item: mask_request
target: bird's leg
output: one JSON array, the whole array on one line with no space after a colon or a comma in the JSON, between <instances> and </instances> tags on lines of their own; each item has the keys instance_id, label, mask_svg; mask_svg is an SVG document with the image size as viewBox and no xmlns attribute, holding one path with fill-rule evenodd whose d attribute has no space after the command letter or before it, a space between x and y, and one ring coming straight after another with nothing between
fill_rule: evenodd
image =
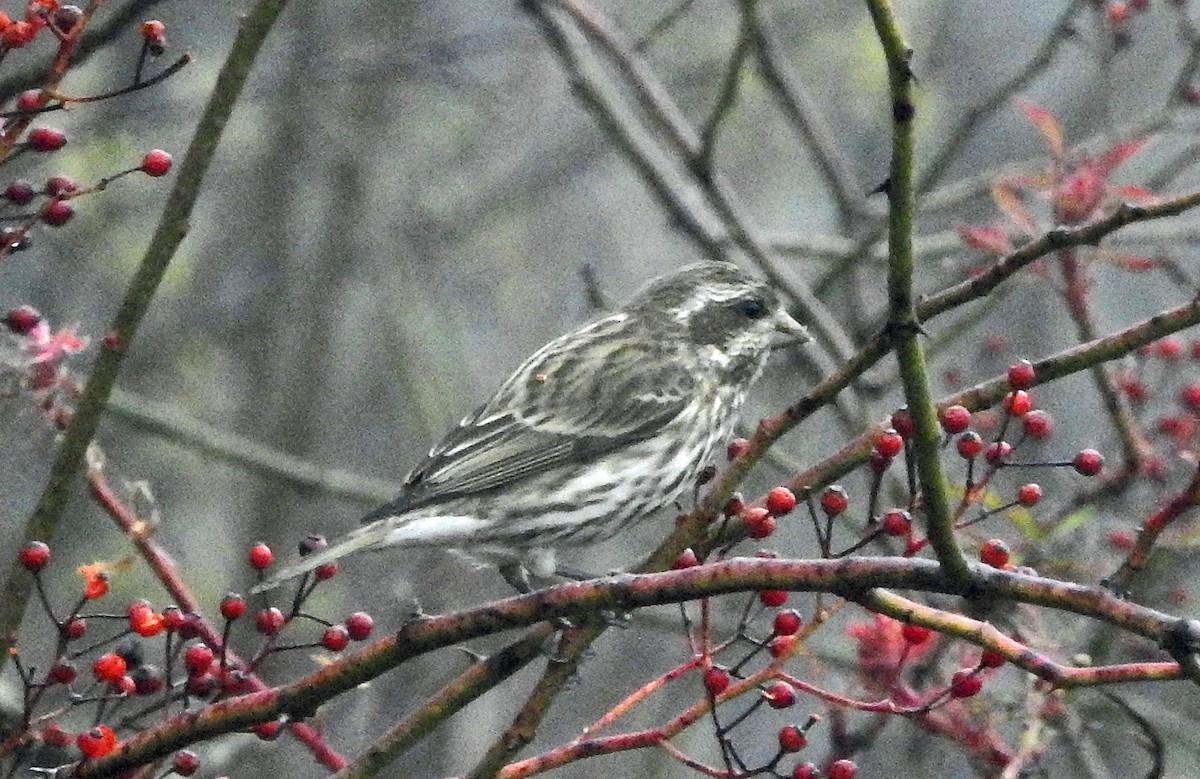
<instances>
[{"instance_id":1,"label":"bird's leg","mask_svg":"<svg viewBox=\"0 0 1200 779\"><path fill-rule=\"evenodd\" d=\"M534 590L529 575L529 571L518 561L502 563L499 567L499 571L506 582L521 594L531 594ZM551 620L558 630L566 630L576 626L564 617L558 617ZM548 655L552 661L554 657Z\"/></svg>"},{"instance_id":2,"label":"bird's leg","mask_svg":"<svg viewBox=\"0 0 1200 779\"><path fill-rule=\"evenodd\" d=\"M573 581L583 581L600 577L599 575L567 565L559 564L555 569L554 574L559 577Z\"/></svg>"},{"instance_id":3,"label":"bird's leg","mask_svg":"<svg viewBox=\"0 0 1200 779\"><path fill-rule=\"evenodd\" d=\"M520 594L530 594L534 589L530 581L528 570L518 561L502 563L499 567L499 572L508 584L512 587Z\"/></svg>"},{"instance_id":4,"label":"bird's leg","mask_svg":"<svg viewBox=\"0 0 1200 779\"><path fill-rule=\"evenodd\" d=\"M608 626L624 629L628 627L632 620L632 613L626 611L604 610L599 613ZM595 574L580 570L568 565L558 564L554 572L556 576L575 581L584 581L601 577ZM623 573L620 569L611 571L605 575L612 576Z\"/></svg>"},{"instance_id":5,"label":"bird's leg","mask_svg":"<svg viewBox=\"0 0 1200 779\"><path fill-rule=\"evenodd\" d=\"M717 475L717 466L711 463L704 466L698 475L694 486L692 498L692 511L700 504L700 495L702 487L710 482Z\"/></svg>"}]
</instances>

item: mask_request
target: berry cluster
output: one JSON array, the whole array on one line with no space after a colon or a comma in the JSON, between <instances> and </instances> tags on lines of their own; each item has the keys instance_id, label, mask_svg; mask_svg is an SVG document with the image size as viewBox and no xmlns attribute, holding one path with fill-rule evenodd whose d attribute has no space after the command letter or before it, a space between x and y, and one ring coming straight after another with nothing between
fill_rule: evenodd
<instances>
[{"instance_id":1,"label":"berry cluster","mask_svg":"<svg viewBox=\"0 0 1200 779\"><path fill-rule=\"evenodd\" d=\"M243 658L230 648L235 629L249 611L246 599L237 593L226 595L216 608L220 619L213 624L201 614L170 605L159 609L145 599L129 602L120 615L97 610L97 603L107 596L112 567L101 563L79 567L83 585L70 610L59 616L43 577L51 562L51 548L43 542L32 542L19 549L17 562L34 577L43 611L55 631L54 656L42 665L29 665L20 652L12 653L24 687L26 703L17 738L66 749L73 741L83 759L100 758L116 749L121 732L154 711L169 714L174 707L190 708L264 687L256 676L266 658L281 651L304 648L341 652L352 642L366 640L373 632L374 620L366 612L355 612L337 625L301 611L301 605L316 583L334 575L327 569L295 599L288 613L266 604L253 614L253 631L261 636L253 653ZM281 645L280 637L298 621L318 625L318 637L299 644ZM255 544L248 550L248 564L259 576L271 564L272 552L265 544ZM173 771L188 776L200 766L197 754L184 750L174 756ZM61 726L88 711L92 723L73 736ZM278 731L278 722L265 722L252 729L263 738L272 738ZM302 546L307 553L321 547L324 542L314 536ZM141 713L135 719L128 715L135 704ZM79 671L81 664L91 670L86 679Z\"/></svg>"},{"instance_id":2,"label":"berry cluster","mask_svg":"<svg viewBox=\"0 0 1200 779\"><path fill-rule=\"evenodd\" d=\"M144 79L142 74L148 57L156 57L166 50L165 26L156 19L142 24L142 42L132 83L102 95L90 96L68 96L56 90L58 78L51 77L45 87L26 90L17 96L11 109L0 112L5 121L0 133L0 160L7 163L26 153L33 153L40 159L53 159L52 155L68 145L69 135L59 127L41 123L42 118L75 105L115 98L153 85L177 71L190 60L187 55L157 75ZM87 187L60 173L35 175L31 172L1 185L0 219L11 224L0 231L0 257L31 247L35 226L61 227L73 219L76 199L103 191L111 183L130 174L139 172L152 177L162 177L170 171L172 162L168 152L156 149L146 153L139 164L116 172ZM60 57L69 57L89 17L76 5L60 4L57 0L29 0L24 17L16 20L0 11L0 61L11 50L29 46L42 36L54 37Z\"/></svg>"}]
</instances>

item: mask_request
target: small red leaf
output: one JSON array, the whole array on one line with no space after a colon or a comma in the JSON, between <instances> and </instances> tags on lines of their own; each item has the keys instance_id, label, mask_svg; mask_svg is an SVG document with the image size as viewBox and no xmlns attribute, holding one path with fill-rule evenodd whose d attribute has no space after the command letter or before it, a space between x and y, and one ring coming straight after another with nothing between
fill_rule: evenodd
<instances>
[{"instance_id":1,"label":"small red leaf","mask_svg":"<svg viewBox=\"0 0 1200 779\"><path fill-rule=\"evenodd\" d=\"M1033 217L1017 193L1003 182L998 182L992 186L992 196L1000 210L1015 224L1024 230L1027 234L1034 235L1040 232Z\"/></svg>"},{"instance_id":2,"label":"small red leaf","mask_svg":"<svg viewBox=\"0 0 1200 779\"><path fill-rule=\"evenodd\" d=\"M1031 124L1040 132L1051 155L1056 160L1063 160L1065 153L1062 130L1057 118L1051 111L1024 100L1017 100L1017 107Z\"/></svg>"},{"instance_id":3,"label":"small red leaf","mask_svg":"<svg viewBox=\"0 0 1200 779\"><path fill-rule=\"evenodd\" d=\"M1112 171L1126 159L1134 154L1144 146L1148 139L1135 139L1114 144L1099 156L1097 163L1106 173Z\"/></svg>"},{"instance_id":4,"label":"small red leaf","mask_svg":"<svg viewBox=\"0 0 1200 779\"><path fill-rule=\"evenodd\" d=\"M968 248L985 253L999 255L1006 254L1014 250L1006 232L999 227L992 225L962 225L957 228L959 237Z\"/></svg>"}]
</instances>

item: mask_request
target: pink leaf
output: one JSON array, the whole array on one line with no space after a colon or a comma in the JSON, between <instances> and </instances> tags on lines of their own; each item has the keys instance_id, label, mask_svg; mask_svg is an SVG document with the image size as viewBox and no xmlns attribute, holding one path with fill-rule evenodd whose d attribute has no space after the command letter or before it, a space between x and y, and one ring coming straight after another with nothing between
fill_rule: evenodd
<instances>
[{"instance_id":1,"label":"pink leaf","mask_svg":"<svg viewBox=\"0 0 1200 779\"><path fill-rule=\"evenodd\" d=\"M1006 232L999 227L992 225L962 225L957 228L960 238L966 246L974 250L997 255L1002 255L1011 252L1013 248Z\"/></svg>"},{"instance_id":2,"label":"pink leaf","mask_svg":"<svg viewBox=\"0 0 1200 779\"><path fill-rule=\"evenodd\" d=\"M992 195L999 208L1012 221L1030 235L1034 235L1039 232L1035 220L1015 191L1014 191L1001 181L992 186Z\"/></svg>"},{"instance_id":3,"label":"pink leaf","mask_svg":"<svg viewBox=\"0 0 1200 779\"><path fill-rule=\"evenodd\" d=\"M1147 138L1126 141L1115 144L1108 149L1098 158L1097 162L1106 173L1112 171L1126 159L1134 154L1144 146Z\"/></svg>"},{"instance_id":4,"label":"pink leaf","mask_svg":"<svg viewBox=\"0 0 1200 779\"><path fill-rule=\"evenodd\" d=\"M1158 198L1152 191L1147 188L1137 185L1118 185L1110 187L1110 191L1126 201L1138 203L1152 203L1157 202Z\"/></svg>"},{"instance_id":5,"label":"pink leaf","mask_svg":"<svg viewBox=\"0 0 1200 779\"><path fill-rule=\"evenodd\" d=\"M1060 124L1056 116L1049 110L1038 106L1028 101L1019 99L1016 105L1026 118L1041 134L1052 157L1057 161L1063 160L1065 154L1063 136Z\"/></svg>"}]
</instances>

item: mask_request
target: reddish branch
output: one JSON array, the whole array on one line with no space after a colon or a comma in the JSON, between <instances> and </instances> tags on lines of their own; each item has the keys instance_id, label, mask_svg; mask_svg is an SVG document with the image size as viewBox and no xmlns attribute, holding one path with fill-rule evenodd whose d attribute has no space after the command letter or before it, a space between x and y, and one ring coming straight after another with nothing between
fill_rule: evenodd
<instances>
[{"instance_id":1,"label":"reddish branch","mask_svg":"<svg viewBox=\"0 0 1200 779\"><path fill-rule=\"evenodd\" d=\"M184 581L174 560L153 538L154 526L136 515L115 492L108 483L99 464L99 456L94 446L89 453L88 484L90 495L109 515L135 546L154 574L181 610L197 616L196 627L202 641L224 658L231 667L243 670L247 687L255 691L266 691L268 686L234 650L224 644L222 632L203 617L201 607ZM305 723L293 722L290 726L291 732L312 751L313 755L324 765L334 771L346 766L346 760L327 744L319 732Z\"/></svg>"}]
</instances>

